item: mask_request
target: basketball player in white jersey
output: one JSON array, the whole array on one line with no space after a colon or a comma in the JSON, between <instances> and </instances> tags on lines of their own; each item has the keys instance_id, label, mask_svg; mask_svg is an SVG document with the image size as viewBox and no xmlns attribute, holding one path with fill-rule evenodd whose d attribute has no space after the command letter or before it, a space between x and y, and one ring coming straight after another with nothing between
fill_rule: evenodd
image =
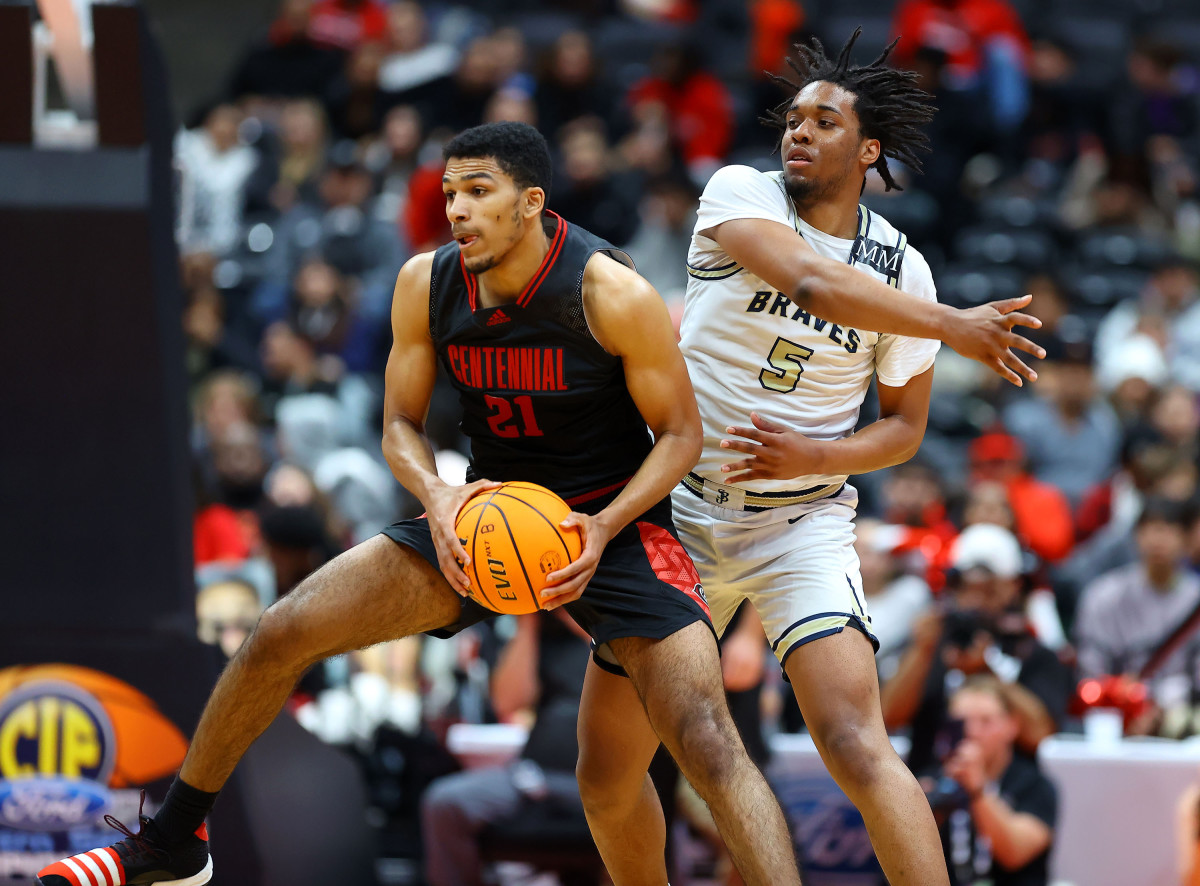
<instances>
[{"instance_id":1,"label":"basketball player in white jersey","mask_svg":"<svg viewBox=\"0 0 1200 886\"><path fill-rule=\"evenodd\" d=\"M783 80L793 95L768 118L781 127L782 172L763 173L743 165L721 168L704 189L692 244L680 342L699 403L705 439L701 461L672 495L676 526L699 571L719 633L745 598L755 606L774 652L792 684L805 721L831 773L862 814L882 868L893 886L949 883L933 815L917 782L889 744L880 709L871 619L866 609L853 541L857 495L847 477L901 463L915 454L924 435L938 338L960 343L948 326L997 320L1009 346L1039 350L1011 331L1014 324L1036 325L1036 320L1012 312L1027 299L986 306L970 319L937 304L929 266L902 233L858 202L868 170L875 167L889 188L895 186L885 158L893 156L919 168L916 153L927 141L919 129L934 111L910 74L883 66L890 49L865 68L848 64L857 31L834 62L817 42L799 47L798 82ZM881 418L854 434L861 405L873 375L878 383ZM1009 350L990 365L1015 383L1036 376Z\"/></svg>"}]
</instances>

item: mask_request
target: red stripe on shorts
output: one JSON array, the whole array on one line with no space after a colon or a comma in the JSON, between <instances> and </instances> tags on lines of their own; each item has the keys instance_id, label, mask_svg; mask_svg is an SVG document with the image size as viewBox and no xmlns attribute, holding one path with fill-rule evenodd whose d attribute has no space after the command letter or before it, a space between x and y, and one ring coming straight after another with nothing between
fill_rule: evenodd
<instances>
[{"instance_id":1,"label":"red stripe on shorts","mask_svg":"<svg viewBox=\"0 0 1200 886\"><path fill-rule=\"evenodd\" d=\"M648 522L636 522L637 527L649 562L659 580L671 585L693 599L710 618L711 614L703 592L701 582L693 562L679 541L664 528Z\"/></svg>"}]
</instances>

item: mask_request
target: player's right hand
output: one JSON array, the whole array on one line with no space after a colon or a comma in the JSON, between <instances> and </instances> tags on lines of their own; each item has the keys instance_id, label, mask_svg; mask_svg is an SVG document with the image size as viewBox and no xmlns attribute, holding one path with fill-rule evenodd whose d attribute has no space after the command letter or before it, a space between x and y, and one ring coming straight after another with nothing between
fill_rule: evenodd
<instances>
[{"instance_id":1,"label":"player's right hand","mask_svg":"<svg viewBox=\"0 0 1200 886\"><path fill-rule=\"evenodd\" d=\"M442 573L455 591L463 596L467 596L470 588L470 580L465 570L470 566L471 559L457 533L455 525L459 513L468 500L477 494L500 486L499 481L479 480L472 483L459 486L443 485L432 492L426 504L428 522Z\"/></svg>"},{"instance_id":2,"label":"player's right hand","mask_svg":"<svg viewBox=\"0 0 1200 886\"><path fill-rule=\"evenodd\" d=\"M1018 387L1023 385L1022 378L1035 382L1038 374L1016 355L1013 349L1020 349L1039 358L1045 357L1045 350L1012 330L1017 325L1036 329L1041 327L1041 320L1031 315L1019 312L1031 302L1032 296L1027 294L1021 297L992 302L973 308L955 311L951 321L951 327L944 338L945 342L961 355L978 361Z\"/></svg>"}]
</instances>

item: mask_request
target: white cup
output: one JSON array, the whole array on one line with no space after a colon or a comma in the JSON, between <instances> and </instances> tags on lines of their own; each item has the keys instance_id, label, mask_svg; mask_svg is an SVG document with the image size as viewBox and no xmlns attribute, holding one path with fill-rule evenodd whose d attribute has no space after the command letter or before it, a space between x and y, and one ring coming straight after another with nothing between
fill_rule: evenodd
<instances>
[{"instance_id":1,"label":"white cup","mask_svg":"<svg viewBox=\"0 0 1200 886\"><path fill-rule=\"evenodd\" d=\"M1108 746L1119 744L1123 738L1124 716L1121 710L1113 708L1094 708L1087 711L1083 718L1084 734L1089 744L1100 746Z\"/></svg>"}]
</instances>

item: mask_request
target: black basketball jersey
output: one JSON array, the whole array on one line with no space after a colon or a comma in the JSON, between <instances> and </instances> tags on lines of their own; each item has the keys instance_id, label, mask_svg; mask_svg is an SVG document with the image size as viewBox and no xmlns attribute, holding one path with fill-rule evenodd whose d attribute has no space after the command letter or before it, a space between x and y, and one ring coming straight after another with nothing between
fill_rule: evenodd
<instances>
[{"instance_id":1,"label":"black basketball jersey","mask_svg":"<svg viewBox=\"0 0 1200 886\"><path fill-rule=\"evenodd\" d=\"M542 484L574 504L618 489L637 471L653 445L647 428L627 389L621 360L605 351L592 335L584 315L582 292L585 265L598 250L631 267L629 258L607 242L547 211L542 220L551 245L541 266L515 302L487 309L478 305L478 281L466 268L456 243L447 244L435 252L430 288L429 326L438 357L459 394L464 414L462 429L471 441L471 476L500 481L521 480Z\"/></svg>"}]
</instances>

